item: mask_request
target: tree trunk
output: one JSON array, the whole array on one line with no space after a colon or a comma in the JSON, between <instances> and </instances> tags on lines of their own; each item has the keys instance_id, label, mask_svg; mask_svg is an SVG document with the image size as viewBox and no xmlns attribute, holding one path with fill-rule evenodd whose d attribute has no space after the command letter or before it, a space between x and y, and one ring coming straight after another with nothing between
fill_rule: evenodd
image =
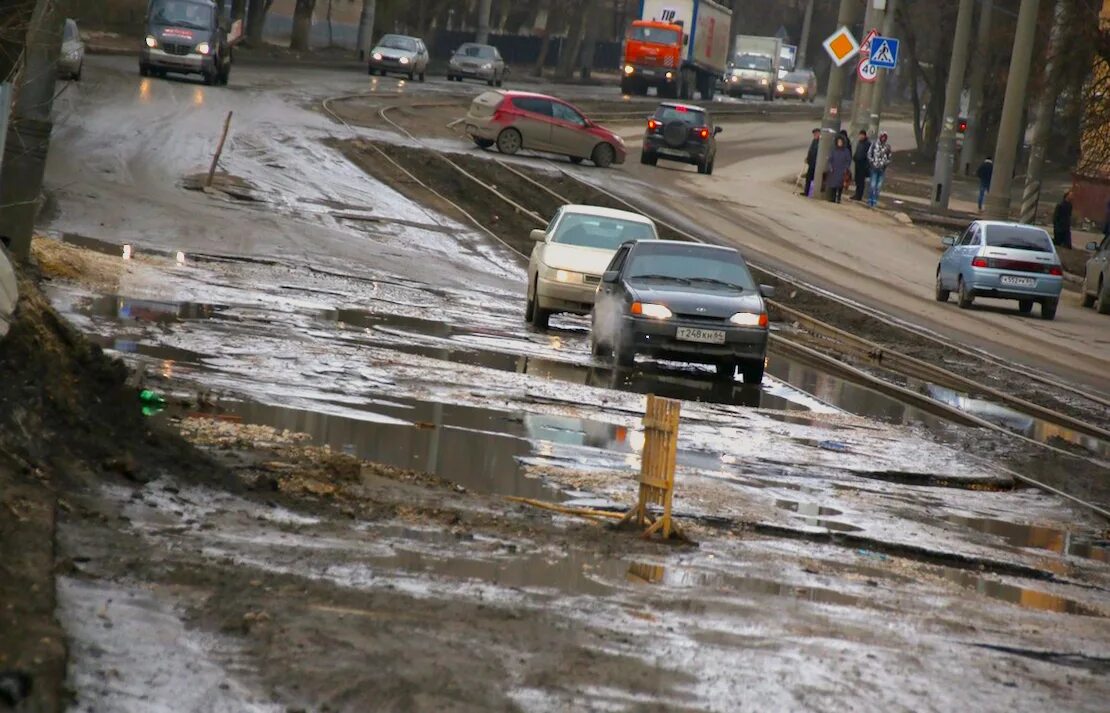
<instances>
[{"instance_id":1,"label":"tree trunk","mask_svg":"<svg viewBox=\"0 0 1110 713\"><path fill-rule=\"evenodd\" d=\"M600 28L600 17L601 3L591 2L585 16L586 25L584 41L580 55L582 59L579 63L581 80L589 80L594 63L595 54Z\"/></svg>"},{"instance_id":2,"label":"tree trunk","mask_svg":"<svg viewBox=\"0 0 1110 713\"><path fill-rule=\"evenodd\" d=\"M308 51L310 47L310 38L313 21L313 13L315 8L316 0L296 0L290 43L290 49L297 51Z\"/></svg>"},{"instance_id":3,"label":"tree trunk","mask_svg":"<svg viewBox=\"0 0 1110 713\"><path fill-rule=\"evenodd\" d=\"M360 60L367 60L369 52L372 48L374 21L375 23L376 4L376 0L363 0L362 9L360 15L357 44L358 56Z\"/></svg>"},{"instance_id":4,"label":"tree trunk","mask_svg":"<svg viewBox=\"0 0 1110 713\"><path fill-rule=\"evenodd\" d=\"M269 10L273 0L249 0L247 19L247 41L253 46L260 46L263 41L266 14Z\"/></svg>"},{"instance_id":5,"label":"tree trunk","mask_svg":"<svg viewBox=\"0 0 1110 713\"><path fill-rule=\"evenodd\" d=\"M246 14L247 0L233 0L232 4L231 15L232 20L239 20L244 19Z\"/></svg>"},{"instance_id":6,"label":"tree trunk","mask_svg":"<svg viewBox=\"0 0 1110 713\"><path fill-rule=\"evenodd\" d=\"M532 73L536 77L543 77L543 70L550 49L551 37L555 27L554 18L554 14L556 10L553 6L551 0L544 0L542 6L544 14L543 26L535 28L542 30L542 38L541 45L535 66Z\"/></svg>"},{"instance_id":7,"label":"tree trunk","mask_svg":"<svg viewBox=\"0 0 1110 713\"><path fill-rule=\"evenodd\" d=\"M556 74L556 78L565 80L571 78L582 42L585 29L586 12L585 3L591 0L579 1L573 6L568 24L566 43L563 48L564 52L560 56Z\"/></svg>"}]
</instances>

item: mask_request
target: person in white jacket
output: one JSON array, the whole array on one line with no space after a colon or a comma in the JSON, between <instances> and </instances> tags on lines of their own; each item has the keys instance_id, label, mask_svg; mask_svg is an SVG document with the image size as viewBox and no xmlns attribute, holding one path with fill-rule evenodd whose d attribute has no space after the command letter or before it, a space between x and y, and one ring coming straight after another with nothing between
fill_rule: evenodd
<instances>
[{"instance_id":1,"label":"person in white jacket","mask_svg":"<svg viewBox=\"0 0 1110 713\"><path fill-rule=\"evenodd\" d=\"M868 198L868 205L873 208L877 203L885 176L885 172L892 160L892 149L889 143L887 132L881 132L876 142L872 144L868 156L870 167L870 186Z\"/></svg>"}]
</instances>

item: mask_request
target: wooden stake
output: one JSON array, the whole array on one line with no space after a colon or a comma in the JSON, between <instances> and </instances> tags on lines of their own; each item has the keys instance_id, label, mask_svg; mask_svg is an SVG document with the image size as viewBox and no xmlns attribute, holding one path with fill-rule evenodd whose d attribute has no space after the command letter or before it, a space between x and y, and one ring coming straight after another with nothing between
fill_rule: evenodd
<instances>
[{"instance_id":1,"label":"wooden stake","mask_svg":"<svg viewBox=\"0 0 1110 713\"><path fill-rule=\"evenodd\" d=\"M209 188L213 185L214 176L228 133L233 112L229 111L225 120L224 127L208 172L205 184L205 188Z\"/></svg>"}]
</instances>

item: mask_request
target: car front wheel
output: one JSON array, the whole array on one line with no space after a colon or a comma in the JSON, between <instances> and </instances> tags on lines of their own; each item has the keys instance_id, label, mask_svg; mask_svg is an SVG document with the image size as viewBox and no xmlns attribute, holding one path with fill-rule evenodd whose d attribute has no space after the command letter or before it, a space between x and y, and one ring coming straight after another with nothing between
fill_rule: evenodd
<instances>
[{"instance_id":1,"label":"car front wheel","mask_svg":"<svg viewBox=\"0 0 1110 713\"><path fill-rule=\"evenodd\" d=\"M765 368L765 363L763 359L756 362L746 363L741 366L741 370L744 384L751 386L756 386L760 385L763 379Z\"/></svg>"},{"instance_id":2,"label":"car front wheel","mask_svg":"<svg viewBox=\"0 0 1110 713\"><path fill-rule=\"evenodd\" d=\"M607 168L611 166L615 158L615 152L612 146L607 143L602 143L595 147L592 153L592 160L594 164L600 168Z\"/></svg>"}]
</instances>

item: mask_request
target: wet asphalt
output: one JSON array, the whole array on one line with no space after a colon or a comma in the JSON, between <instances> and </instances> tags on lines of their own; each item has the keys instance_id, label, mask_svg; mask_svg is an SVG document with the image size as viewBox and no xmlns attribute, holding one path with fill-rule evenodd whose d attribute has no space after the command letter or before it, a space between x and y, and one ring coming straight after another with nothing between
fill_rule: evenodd
<instances>
[{"instance_id":1,"label":"wet asphalt","mask_svg":"<svg viewBox=\"0 0 1110 713\"><path fill-rule=\"evenodd\" d=\"M366 90L366 77L318 70L237 67L230 87L206 87L194 81L140 78L130 58L90 58L83 81L62 93L47 177L50 202L47 227L55 236L108 255L125 242L150 259L129 264L111 291L56 285L52 300L84 333L137 368L146 384L184 404L154 418L207 414L309 434L313 442L360 458L437 474L477 492L608 506L621 502L642 450L642 394L654 393L684 400L684 422L678 458L682 510L691 517L727 517L801 537L825 533L864 538L844 552L855 566L885 563L884 545L924 548L931 561L954 555L1004 571L1044 572L1053 583L931 565L947 596L974 599L997 617L1051 632L1055 617L1090 619L1094 632L1082 644L1082 655L1104 661L1110 567L1101 524L1058 499L1031 491L1000 491L1008 480L988 459L969 452L967 436L935 417L800 362L772 355L763 388L718 383L700 367L643 362L621 374L589 357L585 320L558 318L549 334L533 333L522 321L522 266L511 252L371 179L326 144L342 132L316 108L319 98ZM266 518L238 517L248 506L198 489L173 496L197 504L216 525L193 528L187 515L152 514L139 503L125 506L135 532L162 544L169 527L206 556L357 589L370 586L358 567L391 581L419 581L422 597L455 583L621 602L635 581L750 605L802 597L820 608L800 618L831 631L863 631L871 623L853 607L937 606L937 596L894 585L878 599L853 576L786 581L761 566L746 567L728 547L709 545L709 554L681 558L580 560L538 549L511 562L461 558L430 535L401 530L383 533L383 552L343 554L359 546L341 526L290 517L300 531L280 547L268 539ZM117 703L133 693L97 679L94 661L104 646L140 676L159 646L119 651L144 634L141 626L107 634L88 623L113 600L136 608L122 618L207 653L192 662L194 683L209 687L246 663L223 644L184 632L171 600L148 601L107 579L62 582L63 619L77 645L73 682L93 702ZM186 189L186 177L204 171L226 112L233 111L233 133L220 168L248 182L250 200ZM189 708L277 710L236 684L211 698L190 698L190 686L155 687L156 694ZM714 636L739 636L748 624L734 613L723 615ZM706 659L693 654L675 664L696 679ZM702 677L692 699L712 703L716 683ZM431 94L458 91L444 81L404 89ZM943 680L945 667L934 660L917 683ZM786 670L790 656L808 657L804 644L763 671ZM843 633L859 649L841 654L865 662L860 634ZM327 560L303 556L336 537ZM1022 420L1014 429L1035 434L1038 424ZM760 561L774 561L774 543L765 545ZM932 626L925 618L902 644ZM897 645L877 634L873 649ZM601 95L598 89L574 89L585 98ZM545 709L525 695L521 708ZM915 699L889 694L896 707ZM86 547L74 532L66 546ZM1002 630L986 638L1004 647ZM819 656L837 655L822 642ZM164 483L145 488L155 498ZM774 701L774 684L760 687Z\"/></svg>"}]
</instances>

